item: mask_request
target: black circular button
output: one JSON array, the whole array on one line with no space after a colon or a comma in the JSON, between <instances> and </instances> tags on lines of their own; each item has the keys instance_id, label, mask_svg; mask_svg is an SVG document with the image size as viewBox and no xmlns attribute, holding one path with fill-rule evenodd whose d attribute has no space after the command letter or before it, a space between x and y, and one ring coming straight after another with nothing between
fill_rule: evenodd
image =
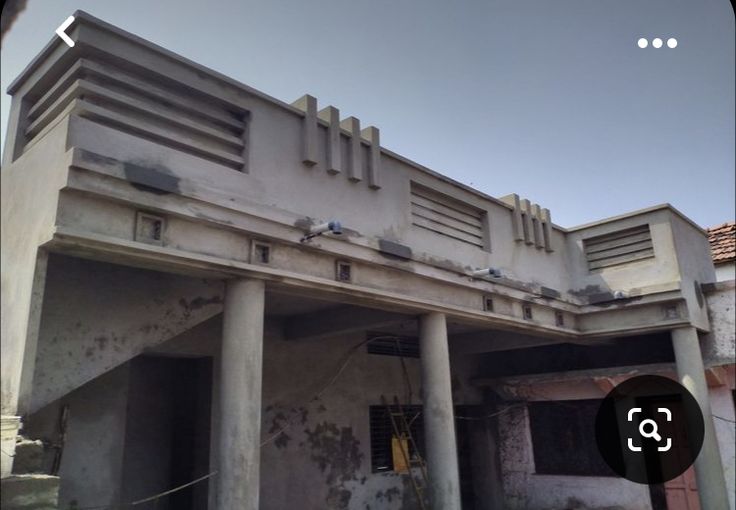
<instances>
[{"instance_id":1,"label":"black circular button","mask_svg":"<svg viewBox=\"0 0 736 510\"><path fill-rule=\"evenodd\" d=\"M661 376L645 375L628 379L611 390L602 403L596 416L595 431L597 445L604 460L615 473L633 482L644 484L659 484L676 478L691 466L701 450L704 436L704 421L700 407L690 392L677 382Z\"/></svg>"}]
</instances>

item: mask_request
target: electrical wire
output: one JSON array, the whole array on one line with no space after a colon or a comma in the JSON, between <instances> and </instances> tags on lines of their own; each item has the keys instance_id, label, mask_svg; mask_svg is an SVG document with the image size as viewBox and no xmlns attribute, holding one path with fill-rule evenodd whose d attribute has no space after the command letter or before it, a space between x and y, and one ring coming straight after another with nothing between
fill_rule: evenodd
<instances>
[{"instance_id":1,"label":"electrical wire","mask_svg":"<svg viewBox=\"0 0 736 510\"><path fill-rule=\"evenodd\" d=\"M119 504L79 507L75 507L75 510L92 510L115 509L129 508L153 501L157 502L161 498L179 491L215 476L218 472L213 470L213 472L191 481L166 491L138 500L125 504Z\"/></svg>"},{"instance_id":2,"label":"electrical wire","mask_svg":"<svg viewBox=\"0 0 736 510\"><path fill-rule=\"evenodd\" d=\"M382 336L378 337L370 337L354 345L346 352L344 360L336 372L329 380L308 402L313 402L319 399L324 393L339 377L345 369L356 352L358 352L359 348L371 341L379 339L392 339L397 338L394 336ZM263 447L273 441L292 426L295 417L289 417L283 426L278 429L269 437L260 443L260 447Z\"/></svg>"},{"instance_id":3,"label":"electrical wire","mask_svg":"<svg viewBox=\"0 0 736 510\"><path fill-rule=\"evenodd\" d=\"M712 417L722 420L726 422L732 423L736 423L736 420L733 420L723 417L713 414L712 413Z\"/></svg>"}]
</instances>

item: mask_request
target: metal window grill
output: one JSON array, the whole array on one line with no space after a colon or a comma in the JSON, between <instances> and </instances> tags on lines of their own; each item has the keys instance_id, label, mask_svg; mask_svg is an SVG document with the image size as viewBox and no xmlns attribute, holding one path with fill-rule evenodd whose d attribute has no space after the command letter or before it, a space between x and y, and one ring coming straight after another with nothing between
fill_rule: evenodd
<instances>
[{"instance_id":1,"label":"metal window grill","mask_svg":"<svg viewBox=\"0 0 736 510\"><path fill-rule=\"evenodd\" d=\"M369 406L370 426L370 444L372 473L393 471L392 445L391 441L393 433L389 412L387 406ZM423 422L421 414L422 406L416 405L400 406L406 417L406 421L410 424L410 431L418 447L420 456L424 457L424 437ZM409 444L409 453L411 457L417 454ZM391 406L393 412L398 412L397 407Z\"/></svg>"},{"instance_id":2,"label":"metal window grill","mask_svg":"<svg viewBox=\"0 0 736 510\"><path fill-rule=\"evenodd\" d=\"M372 332L367 334L370 340L366 345L367 352L371 354L376 354L390 356L401 356L405 358L420 358L419 343L417 337L404 337Z\"/></svg>"}]
</instances>

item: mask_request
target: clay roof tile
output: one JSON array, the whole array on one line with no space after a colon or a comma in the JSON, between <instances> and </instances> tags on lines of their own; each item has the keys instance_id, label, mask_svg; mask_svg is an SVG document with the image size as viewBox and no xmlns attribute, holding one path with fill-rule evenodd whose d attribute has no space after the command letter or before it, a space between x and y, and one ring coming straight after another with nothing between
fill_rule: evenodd
<instances>
[{"instance_id":1,"label":"clay roof tile","mask_svg":"<svg viewBox=\"0 0 736 510\"><path fill-rule=\"evenodd\" d=\"M713 261L715 264L732 261L736 260L736 222L728 222L721 225L707 229L708 233Z\"/></svg>"}]
</instances>

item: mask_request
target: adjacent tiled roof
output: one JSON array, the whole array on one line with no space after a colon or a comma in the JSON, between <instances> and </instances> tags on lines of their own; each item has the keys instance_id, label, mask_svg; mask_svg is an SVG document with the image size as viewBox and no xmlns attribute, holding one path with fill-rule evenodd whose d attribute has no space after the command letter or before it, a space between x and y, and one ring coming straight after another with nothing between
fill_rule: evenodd
<instances>
[{"instance_id":1,"label":"adjacent tiled roof","mask_svg":"<svg viewBox=\"0 0 736 510\"><path fill-rule=\"evenodd\" d=\"M734 261L736 258L736 222L728 222L719 226L713 227L708 229L709 239L713 261L716 264L725 262Z\"/></svg>"}]
</instances>

